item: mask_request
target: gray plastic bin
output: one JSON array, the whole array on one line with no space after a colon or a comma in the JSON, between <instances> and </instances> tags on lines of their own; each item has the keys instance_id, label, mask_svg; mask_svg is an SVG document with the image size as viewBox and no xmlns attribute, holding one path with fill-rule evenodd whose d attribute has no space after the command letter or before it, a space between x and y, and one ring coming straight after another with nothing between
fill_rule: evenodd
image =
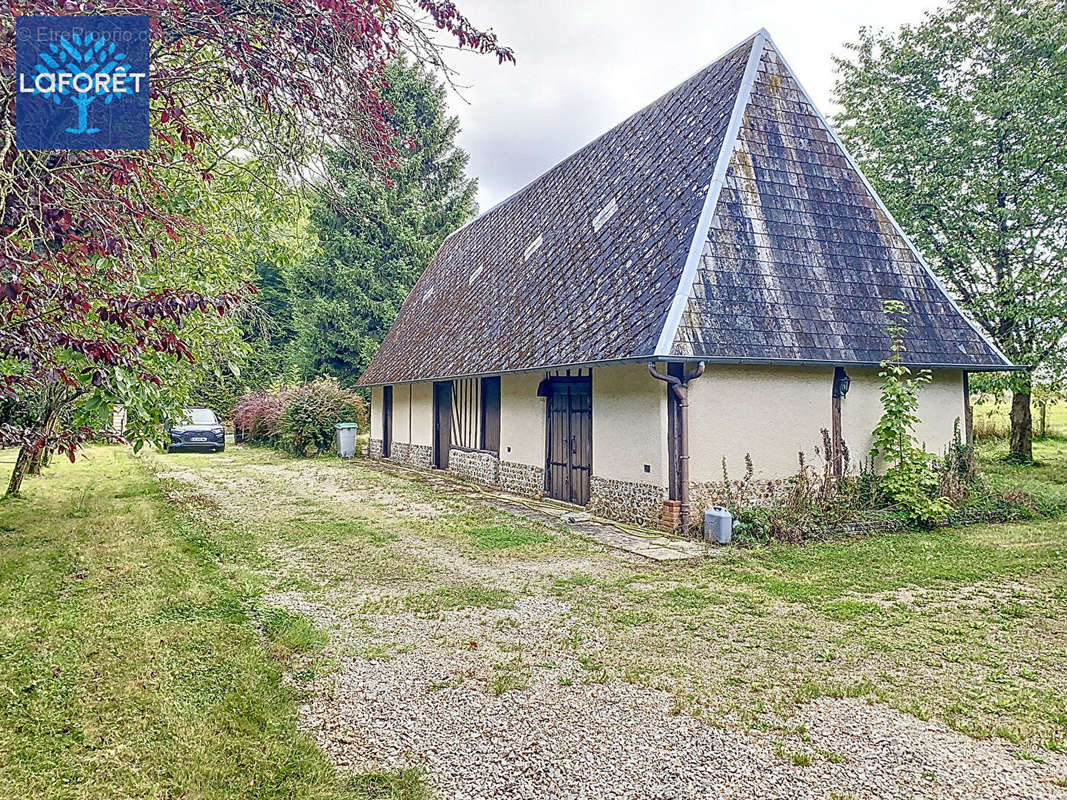
<instances>
[{"instance_id":1,"label":"gray plastic bin","mask_svg":"<svg viewBox=\"0 0 1067 800\"><path fill-rule=\"evenodd\" d=\"M342 458L353 458L356 454L356 444L358 429L357 423L339 423L335 424L338 454Z\"/></svg>"},{"instance_id":2,"label":"gray plastic bin","mask_svg":"<svg viewBox=\"0 0 1067 800\"><path fill-rule=\"evenodd\" d=\"M704 541L712 541L718 544L729 544L732 539L732 516L729 511L721 507L711 507L706 510L704 516Z\"/></svg>"}]
</instances>

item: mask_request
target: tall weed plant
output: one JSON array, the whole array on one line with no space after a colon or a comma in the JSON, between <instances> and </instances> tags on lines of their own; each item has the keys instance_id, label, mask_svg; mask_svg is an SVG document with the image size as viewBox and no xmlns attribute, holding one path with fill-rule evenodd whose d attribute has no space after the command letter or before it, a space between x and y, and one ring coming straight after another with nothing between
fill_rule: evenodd
<instances>
[{"instance_id":1,"label":"tall weed plant","mask_svg":"<svg viewBox=\"0 0 1067 800\"><path fill-rule=\"evenodd\" d=\"M914 521L929 525L944 517L952 509L949 500L938 493L939 483L937 475L930 466L931 457L917 443L914 430L919 421L918 412L919 392L932 378L929 370L912 371L903 361L908 311L901 301L887 300L882 305L889 321L886 330L891 342L890 355L880 365L882 415L873 432L872 456L881 459L886 468L881 480L882 489L888 498L904 507Z\"/></svg>"}]
</instances>

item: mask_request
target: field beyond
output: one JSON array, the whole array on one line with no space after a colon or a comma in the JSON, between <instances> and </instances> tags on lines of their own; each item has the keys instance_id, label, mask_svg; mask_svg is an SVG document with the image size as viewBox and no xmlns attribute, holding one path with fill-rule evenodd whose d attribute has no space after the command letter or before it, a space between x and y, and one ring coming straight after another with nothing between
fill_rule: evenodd
<instances>
[{"instance_id":1,"label":"field beyond","mask_svg":"<svg viewBox=\"0 0 1067 800\"><path fill-rule=\"evenodd\" d=\"M1006 438L1010 431L1010 415L1011 403L1010 396L1006 395L998 399L987 395L972 405L972 415L976 436L981 439L996 438ZM1049 403L1045 412L1045 436L1067 439L1067 402ZM1041 411L1035 402L1032 406L1033 429L1035 437L1041 438Z\"/></svg>"}]
</instances>

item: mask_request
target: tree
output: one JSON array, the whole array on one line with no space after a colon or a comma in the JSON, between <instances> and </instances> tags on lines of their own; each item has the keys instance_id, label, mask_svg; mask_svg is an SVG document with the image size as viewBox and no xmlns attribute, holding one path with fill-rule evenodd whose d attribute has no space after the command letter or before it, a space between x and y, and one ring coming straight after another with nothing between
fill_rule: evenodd
<instances>
[{"instance_id":1,"label":"tree","mask_svg":"<svg viewBox=\"0 0 1067 800\"><path fill-rule=\"evenodd\" d=\"M1060 1L1042 0L1020 4L1004 0L956 0L915 26L904 26L894 33L861 28L858 41L847 46L851 57L835 59L839 75L834 94L842 109L836 120L840 132L884 201L964 307L1015 363L1039 368L1058 355L1067 331L1067 136L1067 19ZM1010 455L1024 461L1032 460L1031 374L1013 374Z\"/></svg>"},{"instance_id":2,"label":"tree","mask_svg":"<svg viewBox=\"0 0 1067 800\"><path fill-rule=\"evenodd\" d=\"M257 291L244 296L232 314L239 344L228 352L221 348L199 360L191 380L188 405L210 407L223 418L229 418L239 397L247 391L262 389L276 384L280 378L295 378L289 352L292 337L290 303L283 273L309 256L315 239L310 232L306 204L302 195L294 192L282 193L262 189L260 180L244 181L247 189L230 195L241 198L240 209L231 209L224 205L215 211L216 221L233 215L238 223L220 243L220 248L245 268Z\"/></svg>"},{"instance_id":3,"label":"tree","mask_svg":"<svg viewBox=\"0 0 1067 800\"><path fill-rule=\"evenodd\" d=\"M399 57L388 65L383 96L394 108L388 119L397 136L397 147L406 142L408 149L399 156L389 185L369 178L365 159L351 157L351 149L334 149L327 155L327 179L337 187L337 195L314 205L311 225L319 241L318 253L286 274L294 330L293 357L306 378L326 372L349 385L361 374L378 348L409 291L447 235L473 214L476 182L464 175L469 156L455 145L459 122L446 114L445 88L423 68Z\"/></svg>"},{"instance_id":4,"label":"tree","mask_svg":"<svg viewBox=\"0 0 1067 800\"><path fill-rule=\"evenodd\" d=\"M152 66L151 147L148 151L22 151L14 148L15 94L6 94L0 148L0 391L34 413L0 425L0 445L21 447L9 490L17 493L28 462L41 450L60 449L73 459L77 446L101 434L99 423L112 402L123 402L129 408L129 438L139 444L159 436L157 424L185 393L176 380L196 355L226 323L218 317L237 307L243 289L231 273L213 269L202 257L212 244L193 212L210 197L215 174L252 163L295 180L318 158L327 139L340 141L381 179L397 155L387 119L392 110L379 91L386 61L402 47L438 64L440 43L420 22L419 13L461 45L509 61L513 55L489 32L479 31L446 0L412 0L410 7L383 0L320 2L313 0L103 0L92 5L93 14L149 15ZM0 24L0 61L15 62L15 16L81 12L81 5L69 0L8 0L8 13ZM200 259L173 259L175 252L200 253ZM56 425L65 414L71 424Z\"/></svg>"}]
</instances>

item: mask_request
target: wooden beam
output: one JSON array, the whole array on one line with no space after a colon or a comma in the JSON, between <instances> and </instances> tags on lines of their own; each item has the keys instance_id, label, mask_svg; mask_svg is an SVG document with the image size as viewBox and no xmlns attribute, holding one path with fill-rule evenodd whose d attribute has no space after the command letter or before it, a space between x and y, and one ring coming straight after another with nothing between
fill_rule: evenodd
<instances>
[{"instance_id":1,"label":"wooden beam","mask_svg":"<svg viewBox=\"0 0 1067 800\"><path fill-rule=\"evenodd\" d=\"M968 372L964 370L963 375L964 415L965 441L968 447L973 446L973 416L972 407L970 399L969 376Z\"/></svg>"}]
</instances>

